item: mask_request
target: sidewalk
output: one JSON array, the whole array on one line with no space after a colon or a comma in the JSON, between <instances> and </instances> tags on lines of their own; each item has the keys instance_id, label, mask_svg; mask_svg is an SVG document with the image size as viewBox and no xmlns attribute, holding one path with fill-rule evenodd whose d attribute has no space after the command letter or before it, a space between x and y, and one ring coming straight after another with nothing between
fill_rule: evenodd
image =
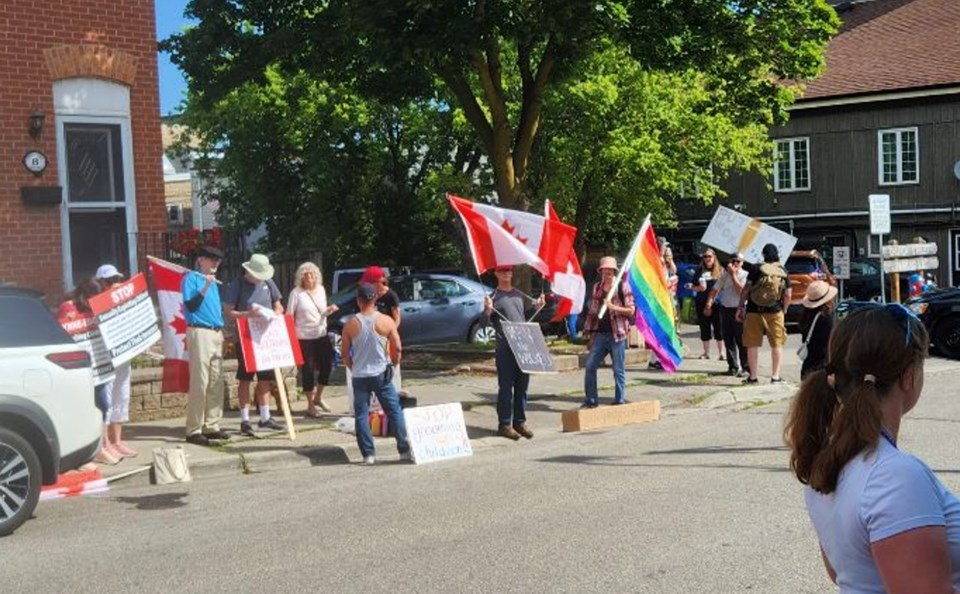
<instances>
[{"instance_id":1,"label":"sidewalk","mask_svg":"<svg viewBox=\"0 0 960 594\"><path fill-rule=\"evenodd\" d=\"M151 466L153 448L182 446L186 451L193 480L211 476L264 472L275 469L359 462L361 458L354 434L338 432L333 426L338 419L347 415L349 408L344 386L327 386L323 397L334 412L319 419L304 418L305 403L301 398L291 403L297 438L292 442L285 431L251 438L239 435L239 413L233 410L226 413L222 428L235 437L220 447L202 447L184 442L184 418L127 424L123 436L141 455L116 465L100 467L104 475L108 479ZM682 414L698 407L728 407L734 410L790 397L796 389L796 383L744 387L741 380L725 375L726 365L722 361L689 359L674 376L647 370L645 365L627 365L627 398L632 401L659 399L664 415ZM496 376L489 373L448 373L411 370L404 370L404 388L423 406L453 402L462 402L467 428L474 450L517 445L496 435ZM579 407L583 397L583 370L548 375L532 375L529 393L528 420L538 440L555 438L561 435L561 413ZM397 460L394 438L376 438L378 462ZM612 401L613 381L609 368L601 368L598 375L602 405ZM151 472L145 470L112 482L113 486L150 483ZM785 365L783 377L798 377L799 371ZM274 414L280 422L283 417L276 410Z\"/></svg>"}]
</instances>

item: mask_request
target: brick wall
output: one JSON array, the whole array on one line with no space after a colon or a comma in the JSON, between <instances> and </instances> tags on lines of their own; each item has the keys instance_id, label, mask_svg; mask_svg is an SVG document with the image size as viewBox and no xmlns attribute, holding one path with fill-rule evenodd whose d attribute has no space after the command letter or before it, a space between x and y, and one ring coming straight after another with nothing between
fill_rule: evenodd
<instances>
[{"instance_id":1,"label":"brick wall","mask_svg":"<svg viewBox=\"0 0 960 594\"><path fill-rule=\"evenodd\" d=\"M153 0L58 0L50 3L31 0L2 0L0 8L0 126L0 280L43 290L52 304L63 293L60 206L26 206L20 198L20 186L54 186L59 184L52 86L56 78L78 76L102 78L129 85L138 225L140 232L160 232L166 228L162 171L154 5ZM48 157L48 167L40 178L33 176L20 163L26 151L39 149ZM28 133L29 115L37 108L47 117L41 137L34 139Z\"/></svg>"}]
</instances>

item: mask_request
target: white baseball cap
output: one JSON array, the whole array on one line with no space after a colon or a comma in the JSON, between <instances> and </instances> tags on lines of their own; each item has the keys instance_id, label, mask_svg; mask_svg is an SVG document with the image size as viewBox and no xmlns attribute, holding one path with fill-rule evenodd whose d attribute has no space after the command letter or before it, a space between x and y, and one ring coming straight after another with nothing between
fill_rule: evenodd
<instances>
[{"instance_id":1,"label":"white baseball cap","mask_svg":"<svg viewBox=\"0 0 960 594\"><path fill-rule=\"evenodd\" d=\"M122 275L114 265L110 264L104 264L99 267L96 271L95 278L99 280L113 278L113 277L122 276Z\"/></svg>"}]
</instances>

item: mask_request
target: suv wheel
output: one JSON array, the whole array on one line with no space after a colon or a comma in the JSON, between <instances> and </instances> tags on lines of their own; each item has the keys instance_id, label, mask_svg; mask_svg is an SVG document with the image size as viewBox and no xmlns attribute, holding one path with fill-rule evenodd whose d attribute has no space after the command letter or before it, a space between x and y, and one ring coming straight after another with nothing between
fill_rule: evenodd
<instances>
[{"instance_id":1,"label":"suv wheel","mask_svg":"<svg viewBox=\"0 0 960 594\"><path fill-rule=\"evenodd\" d=\"M39 458L31 445L21 435L0 427L0 536L6 536L12 533L31 516L38 502L41 486L41 470Z\"/></svg>"},{"instance_id":2,"label":"suv wheel","mask_svg":"<svg viewBox=\"0 0 960 594\"><path fill-rule=\"evenodd\" d=\"M470 330L469 339L470 343L488 344L494 341L496 337L496 333L494 327L488 323L477 321Z\"/></svg>"},{"instance_id":3,"label":"suv wheel","mask_svg":"<svg viewBox=\"0 0 960 594\"><path fill-rule=\"evenodd\" d=\"M952 315L938 322L933 333L933 342L940 354L951 359L960 359L960 316Z\"/></svg>"}]
</instances>

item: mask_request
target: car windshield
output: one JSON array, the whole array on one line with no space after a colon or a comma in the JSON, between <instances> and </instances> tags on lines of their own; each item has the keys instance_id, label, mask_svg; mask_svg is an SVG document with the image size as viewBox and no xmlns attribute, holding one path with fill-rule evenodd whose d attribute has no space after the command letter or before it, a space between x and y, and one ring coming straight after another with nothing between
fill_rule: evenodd
<instances>
[{"instance_id":1,"label":"car windshield","mask_svg":"<svg viewBox=\"0 0 960 594\"><path fill-rule=\"evenodd\" d=\"M791 257L787 262L785 267L789 275L790 274L811 274L820 270L819 265L816 259L811 257Z\"/></svg>"}]
</instances>

